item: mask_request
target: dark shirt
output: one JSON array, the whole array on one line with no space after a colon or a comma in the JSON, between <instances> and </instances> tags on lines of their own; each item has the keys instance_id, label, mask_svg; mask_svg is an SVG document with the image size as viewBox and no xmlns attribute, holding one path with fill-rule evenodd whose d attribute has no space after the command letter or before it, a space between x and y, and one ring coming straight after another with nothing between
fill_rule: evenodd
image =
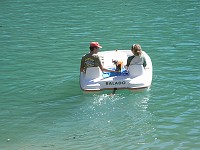
<instances>
[{"instance_id":1,"label":"dark shirt","mask_svg":"<svg viewBox=\"0 0 200 150\"><path fill-rule=\"evenodd\" d=\"M95 54L91 55L93 54L87 54L83 56L81 62L81 68L84 68L85 70L90 67L98 67L102 66L101 62L97 54Z\"/></svg>"}]
</instances>

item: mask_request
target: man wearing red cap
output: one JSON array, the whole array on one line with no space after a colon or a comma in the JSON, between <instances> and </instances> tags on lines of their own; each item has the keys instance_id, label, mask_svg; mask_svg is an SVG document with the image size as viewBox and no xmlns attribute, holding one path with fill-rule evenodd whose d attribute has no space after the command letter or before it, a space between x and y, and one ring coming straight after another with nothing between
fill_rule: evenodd
<instances>
[{"instance_id":1,"label":"man wearing red cap","mask_svg":"<svg viewBox=\"0 0 200 150\"><path fill-rule=\"evenodd\" d=\"M99 49L103 47L101 46L100 46L98 42L91 42L90 45L90 53L84 55L81 60L80 72L86 72L86 69L90 67L100 67L101 70L107 72L115 72L117 71L105 69L102 65L100 60L97 54L98 54Z\"/></svg>"}]
</instances>

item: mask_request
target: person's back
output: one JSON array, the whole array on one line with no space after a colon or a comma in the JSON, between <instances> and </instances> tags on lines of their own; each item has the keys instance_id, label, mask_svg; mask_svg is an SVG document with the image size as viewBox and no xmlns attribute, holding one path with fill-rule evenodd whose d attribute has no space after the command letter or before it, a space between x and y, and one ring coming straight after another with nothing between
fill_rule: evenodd
<instances>
[{"instance_id":1,"label":"person's back","mask_svg":"<svg viewBox=\"0 0 200 150\"><path fill-rule=\"evenodd\" d=\"M145 59L143 55L139 56L133 56L131 62L130 60L130 65L143 65L145 67L146 66L144 62L145 62Z\"/></svg>"},{"instance_id":2,"label":"person's back","mask_svg":"<svg viewBox=\"0 0 200 150\"><path fill-rule=\"evenodd\" d=\"M89 67L99 67L101 64L99 60L99 59L98 55L94 54L92 54L88 53L90 54L86 54L82 57L81 66L84 66L85 70L86 69Z\"/></svg>"},{"instance_id":3,"label":"person's back","mask_svg":"<svg viewBox=\"0 0 200 150\"><path fill-rule=\"evenodd\" d=\"M90 45L90 53L84 55L81 60L80 71L81 72L86 72L86 69L90 67L98 67L102 70L100 71L114 72L116 71L110 70L109 70L103 67L100 60L98 54L97 56L100 47L101 48L102 48L99 44L98 42L91 42Z\"/></svg>"},{"instance_id":4,"label":"person's back","mask_svg":"<svg viewBox=\"0 0 200 150\"><path fill-rule=\"evenodd\" d=\"M141 46L139 44L136 44L132 45L132 46L131 50L134 55L129 57L128 57L127 61L127 65L125 66L129 67L129 65L143 65L143 67L146 67L147 64L146 63L145 57L143 56Z\"/></svg>"}]
</instances>

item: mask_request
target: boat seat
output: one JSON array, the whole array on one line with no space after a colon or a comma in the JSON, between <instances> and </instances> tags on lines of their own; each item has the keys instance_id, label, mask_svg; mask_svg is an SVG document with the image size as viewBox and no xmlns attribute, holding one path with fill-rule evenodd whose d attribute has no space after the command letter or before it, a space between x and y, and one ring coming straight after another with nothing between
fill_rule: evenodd
<instances>
[{"instance_id":1,"label":"boat seat","mask_svg":"<svg viewBox=\"0 0 200 150\"><path fill-rule=\"evenodd\" d=\"M144 74L144 70L145 72L143 65L130 65L129 68L129 73L130 77L136 77Z\"/></svg>"},{"instance_id":2,"label":"boat seat","mask_svg":"<svg viewBox=\"0 0 200 150\"><path fill-rule=\"evenodd\" d=\"M102 78L102 72L100 68L98 67L90 67L86 69L86 79L93 80L93 79Z\"/></svg>"}]
</instances>

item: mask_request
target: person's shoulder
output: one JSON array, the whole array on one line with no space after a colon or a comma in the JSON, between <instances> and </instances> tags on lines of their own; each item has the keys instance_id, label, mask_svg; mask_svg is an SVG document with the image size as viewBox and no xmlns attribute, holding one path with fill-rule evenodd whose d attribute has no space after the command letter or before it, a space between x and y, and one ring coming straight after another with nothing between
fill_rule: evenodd
<instances>
[{"instance_id":1,"label":"person's shoulder","mask_svg":"<svg viewBox=\"0 0 200 150\"><path fill-rule=\"evenodd\" d=\"M141 53L141 57L144 58L145 58L144 53Z\"/></svg>"},{"instance_id":2,"label":"person's shoulder","mask_svg":"<svg viewBox=\"0 0 200 150\"><path fill-rule=\"evenodd\" d=\"M92 56L95 58L99 58L98 54L93 54Z\"/></svg>"},{"instance_id":3,"label":"person's shoulder","mask_svg":"<svg viewBox=\"0 0 200 150\"><path fill-rule=\"evenodd\" d=\"M143 57L145 52L143 50L142 49L141 54Z\"/></svg>"},{"instance_id":4,"label":"person's shoulder","mask_svg":"<svg viewBox=\"0 0 200 150\"><path fill-rule=\"evenodd\" d=\"M128 59L131 59L135 57L134 55L130 56L129 55Z\"/></svg>"},{"instance_id":5,"label":"person's shoulder","mask_svg":"<svg viewBox=\"0 0 200 150\"><path fill-rule=\"evenodd\" d=\"M81 57L88 57L89 54L85 54Z\"/></svg>"}]
</instances>

